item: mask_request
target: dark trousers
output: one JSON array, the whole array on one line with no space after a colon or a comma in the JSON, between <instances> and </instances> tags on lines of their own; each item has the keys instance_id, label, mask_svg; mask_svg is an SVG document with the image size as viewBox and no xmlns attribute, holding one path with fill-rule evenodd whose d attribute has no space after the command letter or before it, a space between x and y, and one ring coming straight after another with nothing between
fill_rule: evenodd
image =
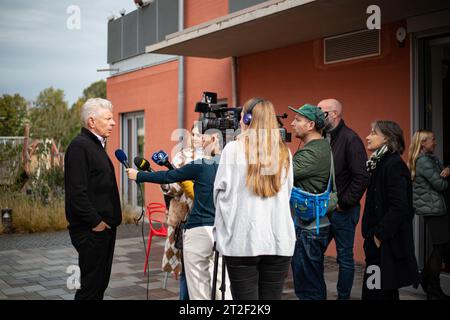
<instances>
[{"instance_id":1,"label":"dark trousers","mask_svg":"<svg viewBox=\"0 0 450 320\"><path fill-rule=\"evenodd\" d=\"M381 250L377 248L372 237L369 239L365 239L364 243L364 247L366 267L364 272L362 294L362 300L399 300L399 290L397 289L388 290L380 288L373 288L368 286L368 278L375 275L372 273L368 272L367 268L371 266L377 266L381 271ZM381 278L380 277L379 281L381 285ZM377 276L381 277L381 274Z\"/></svg>"},{"instance_id":2,"label":"dark trousers","mask_svg":"<svg viewBox=\"0 0 450 320\"><path fill-rule=\"evenodd\" d=\"M339 266L339 272L337 285L338 297L339 300L346 300L350 299L351 290L353 285L355 269L353 252L354 246L355 231L359 220L360 212L360 205L343 211L334 211L330 217L331 226L329 242L333 239L335 240L337 255L337 262Z\"/></svg>"},{"instance_id":3,"label":"dark trousers","mask_svg":"<svg viewBox=\"0 0 450 320\"><path fill-rule=\"evenodd\" d=\"M327 293L324 275L324 254L328 245L330 226L321 227L318 235L316 230L310 230L297 226L295 226L297 239L293 258L291 263L293 275L294 287L296 296L302 300L327 300Z\"/></svg>"},{"instance_id":4,"label":"dark trousers","mask_svg":"<svg viewBox=\"0 0 450 320\"><path fill-rule=\"evenodd\" d=\"M80 278L81 288L75 293L75 300L102 300L109 283L114 253L116 234L116 227L99 232L95 232L91 230L82 230L70 231L70 235L72 243L79 255Z\"/></svg>"},{"instance_id":5,"label":"dark trousers","mask_svg":"<svg viewBox=\"0 0 450 320\"><path fill-rule=\"evenodd\" d=\"M230 281L230 287L233 300L281 300L284 283L288 270L291 259L291 257L270 255L250 257L236 257L224 256L228 274Z\"/></svg>"},{"instance_id":6,"label":"dark trousers","mask_svg":"<svg viewBox=\"0 0 450 320\"><path fill-rule=\"evenodd\" d=\"M397 289L388 290L382 289L369 289L367 285L368 277L369 279L370 274L367 273L367 269L366 268L363 280L362 296L361 299L364 300L399 300L399 290Z\"/></svg>"}]
</instances>

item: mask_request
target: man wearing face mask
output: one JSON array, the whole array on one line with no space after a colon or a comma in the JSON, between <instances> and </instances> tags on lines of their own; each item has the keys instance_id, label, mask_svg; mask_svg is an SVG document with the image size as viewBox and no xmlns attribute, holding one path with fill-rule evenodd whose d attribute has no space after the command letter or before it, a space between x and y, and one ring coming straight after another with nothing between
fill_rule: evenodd
<instances>
[{"instance_id":1,"label":"man wearing face mask","mask_svg":"<svg viewBox=\"0 0 450 320\"><path fill-rule=\"evenodd\" d=\"M355 269L354 264L353 253L355 232L360 216L360 201L368 185L369 177L366 168L367 155L361 138L351 129L347 127L343 119L343 108L341 103L335 99L327 99L320 102L318 105L324 112L328 113L325 123L324 131L332 149L335 168L335 174L338 197L338 204L337 208L330 216L331 227L330 230L330 242L333 238L336 244L337 256L337 261L339 265L339 273L337 285L338 297L339 300L349 300L353 283Z\"/></svg>"}]
</instances>

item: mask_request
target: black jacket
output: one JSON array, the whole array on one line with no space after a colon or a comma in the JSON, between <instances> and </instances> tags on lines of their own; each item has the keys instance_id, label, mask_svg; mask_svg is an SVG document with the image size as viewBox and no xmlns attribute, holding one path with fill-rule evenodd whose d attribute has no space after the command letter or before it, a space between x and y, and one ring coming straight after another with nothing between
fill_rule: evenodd
<instances>
[{"instance_id":1,"label":"black jacket","mask_svg":"<svg viewBox=\"0 0 450 320\"><path fill-rule=\"evenodd\" d=\"M87 129L82 128L81 132L70 144L65 155L64 163L65 171L65 201L66 217L69 223L69 229L84 228L95 228L102 220L112 227L120 225L122 218L120 200L113 165L97 137Z\"/></svg>"},{"instance_id":2,"label":"black jacket","mask_svg":"<svg viewBox=\"0 0 450 320\"><path fill-rule=\"evenodd\" d=\"M381 272L381 285L383 289L395 289L417 283L418 277L418 269L415 254L413 236L413 221L414 213L412 203L412 185L410 172L398 153L388 153L383 156L370 178L370 182L367 192L364 213L362 220L362 234L365 240L364 247L367 265L374 264L379 264ZM374 235L382 241L379 249L374 245Z\"/></svg>"},{"instance_id":3,"label":"black jacket","mask_svg":"<svg viewBox=\"0 0 450 320\"><path fill-rule=\"evenodd\" d=\"M366 169L367 156L363 142L357 134L351 129L346 126L344 120L341 120L339 124L334 130L330 131L331 139L330 143L332 149L335 168L336 185L338 193L338 204L343 210L348 209L360 204L360 201L367 187L369 180L369 176Z\"/></svg>"}]
</instances>

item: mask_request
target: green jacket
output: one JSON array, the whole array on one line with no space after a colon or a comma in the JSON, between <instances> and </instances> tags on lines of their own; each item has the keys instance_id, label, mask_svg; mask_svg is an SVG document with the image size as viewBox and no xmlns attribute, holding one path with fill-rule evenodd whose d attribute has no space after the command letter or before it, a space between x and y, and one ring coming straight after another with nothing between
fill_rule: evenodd
<instances>
[{"instance_id":1,"label":"green jacket","mask_svg":"<svg viewBox=\"0 0 450 320\"><path fill-rule=\"evenodd\" d=\"M326 139L311 140L294 154L293 161L294 186L299 188L307 192L316 194L323 193L327 187L330 173L331 161L331 147ZM330 225L329 218L325 216L321 218L319 223L320 227L324 227ZM316 222L314 220L308 224L301 224L302 228L311 230L316 228Z\"/></svg>"},{"instance_id":2,"label":"green jacket","mask_svg":"<svg viewBox=\"0 0 450 320\"><path fill-rule=\"evenodd\" d=\"M444 192L448 186L448 181L440 176L440 174L443 168L438 159L433 154L421 154L416 161L416 174L413 183L413 203L417 215L438 216L446 214L446 206Z\"/></svg>"},{"instance_id":3,"label":"green jacket","mask_svg":"<svg viewBox=\"0 0 450 320\"><path fill-rule=\"evenodd\" d=\"M293 162L294 186L298 187L305 191L316 194L322 193L326 190L329 178L331 162L331 147L326 139L320 139L311 141L305 145L294 154Z\"/></svg>"}]
</instances>

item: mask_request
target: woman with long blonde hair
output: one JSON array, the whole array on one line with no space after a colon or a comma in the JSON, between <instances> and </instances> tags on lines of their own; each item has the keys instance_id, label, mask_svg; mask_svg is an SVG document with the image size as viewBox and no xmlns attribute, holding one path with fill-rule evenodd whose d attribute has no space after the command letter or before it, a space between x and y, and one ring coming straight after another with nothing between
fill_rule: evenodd
<instances>
[{"instance_id":1,"label":"woman with long blonde hair","mask_svg":"<svg viewBox=\"0 0 450 320\"><path fill-rule=\"evenodd\" d=\"M443 256L450 251L450 220L448 216L444 193L448 186L447 178L450 170L448 167L444 169L442 165L434 154L436 144L433 132L425 130L419 130L414 135L409 150L408 164L413 182L413 204L416 215L422 215L431 237L433 248L431 253L422 272L421 282L423 289L427 294L427 298L431 299L435 298L448 300L450 297L445 294L441 288L440 283L440 275Z\"/></svg>"},{"instance_id":2,"label":"woman with long blonde hair","mask_svg":"<svg viewBox=\"0 0 450 320\"><path fill-rule=\"evenodd\" d=\"M223 151L214 186L214 201L216 209L215 227L216 231L216 248L224 257L229 275L231 291L234 300L281 299L284 281L294 250L296 240L294 226L289 207L289 200L293 182L292 156L288 148L282 140L273 104L269 100L253 98L243 106L241 124L242 132L235 141L228 143Z\"/></svg>"}]
</instances>

